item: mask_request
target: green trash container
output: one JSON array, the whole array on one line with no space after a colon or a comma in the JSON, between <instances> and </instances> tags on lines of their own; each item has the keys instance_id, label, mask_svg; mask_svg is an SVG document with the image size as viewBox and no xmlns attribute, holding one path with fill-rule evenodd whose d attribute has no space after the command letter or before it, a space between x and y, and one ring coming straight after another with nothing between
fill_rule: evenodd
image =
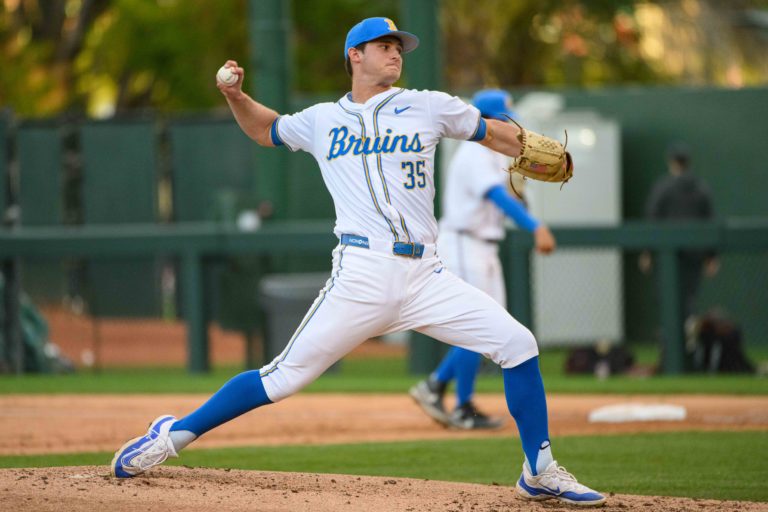
<instances>
[{"instance_id":1,"label":"green trash container","mask_svg":"<svg viewBox=\"0 0 768 512\"><path fill-rule=\"evenodd\" d=\"M272 274L263 277L260 283L259 291L260 301L263 317L264 341L264 360L268 362L281 353L289 341L330 277L330 273L324 272L316 273ZM326 372L338 372L340 368L340 361L330 367Z\"/></svg>"}]
</instances>

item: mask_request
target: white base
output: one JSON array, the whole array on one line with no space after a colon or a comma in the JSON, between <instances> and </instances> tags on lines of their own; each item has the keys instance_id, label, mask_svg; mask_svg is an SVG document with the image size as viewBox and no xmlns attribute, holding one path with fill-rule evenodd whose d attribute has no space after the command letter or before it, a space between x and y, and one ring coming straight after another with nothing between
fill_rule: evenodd
<instances>
[{"instance_id":1,"label":"white base","mask_svg":"<svg viewBox=\"0 0 768 512\"><path fill-rule=\"evenodd\" d=\"M687 414L685 407L681 406L665 404L641 404L630 403L626 404L618 404L601 407L590 412L588 420L593 423L600 422L615 423L645 421L681 421L685 419Z\"/></svg>"}]
</instances>

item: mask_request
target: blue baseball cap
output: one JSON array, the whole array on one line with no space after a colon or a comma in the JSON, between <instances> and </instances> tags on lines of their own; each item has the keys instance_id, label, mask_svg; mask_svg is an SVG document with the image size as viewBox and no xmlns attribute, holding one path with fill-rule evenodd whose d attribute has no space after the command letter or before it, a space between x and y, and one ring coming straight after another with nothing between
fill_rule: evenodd
<instances>
[{"instance_id":1,"label":"blue baseball cap","mask_svg":"<svg viewBox=\"0 0 768 512\"><path fill-rule=\"evenodd\" d=\"M361 44L386 36L393 36L399 39L403 46L403 53L407 53L415 49L419 43L418 37L410 33L398 30L395 24L391 19L383 17L366 18L357 24L348 32L345 43L344 54L345 61L348 57L348 50Z\"/></svg>"},{"instance_id":2,"label":"blue baseball cap","mask_svg":"<svg viewBox=\"0 0 768 512\"><path fill-rule=\"evenodd\" d=\"M512 103L511 95L505 91L498 89L486 89L477 92L472 99L472 103L481 113L483 117L507 121L506 114L514 119L515 115L511 109Z\"/></svg>"}]
</instances>

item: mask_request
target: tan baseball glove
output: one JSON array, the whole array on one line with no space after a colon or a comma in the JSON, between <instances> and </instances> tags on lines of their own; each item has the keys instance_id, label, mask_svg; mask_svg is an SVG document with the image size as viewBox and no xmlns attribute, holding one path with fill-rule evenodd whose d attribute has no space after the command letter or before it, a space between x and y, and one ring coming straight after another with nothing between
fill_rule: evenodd
<instances>
[{"instance_id":1,"label":"tan baseball glove","mask_svg":"<svg viewBox=\"0 0 768 512\"><path fill-rule=\"evenodd\" d=\"M555 140L537 133L527 130L510 118L510 120L516 124L520 130L518 137L522 145L520 156L515 159L508 169L510 176L510 184L514 191L514 185L512 181L512 175L517 172L525 177L541 181L567 183L573 175L573 162L570 153L565 150L567 143L567 131L565 145Z\"/></svg>"}]
</instances>

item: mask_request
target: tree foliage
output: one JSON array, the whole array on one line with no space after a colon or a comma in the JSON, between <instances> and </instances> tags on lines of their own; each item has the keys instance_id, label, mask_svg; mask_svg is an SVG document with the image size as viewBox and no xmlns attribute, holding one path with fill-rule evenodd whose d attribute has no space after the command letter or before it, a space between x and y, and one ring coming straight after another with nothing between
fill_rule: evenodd
<instances>
[{"instance_id":1,"label":"tree foliage","mask_svg":"<svg viewBox=\"0 0 768 512\"><path fill-rule=\"evenodd\" d=\"M456 88L474 88L487 84L508 86L563 85L591 85L658 81L658 77L639 56L637 50L638 38L637 27L633 22L634 2L605 0L581 1L524 1L511 3L500 0L491 0L484 5L494 4L481 11L472 0L448 0L445 5L443 23L446 36L446 70L449 83ZM478 60L477 55L486 56Z\"/></svg>"},{"instance_id":2,"label":"tree foliage","mask_svg":"<svg viewBox=\"0 0 768 512\"><path fill-rule=\"evenodd\" d=\"M445 84L449 90L469 90L483 86L594 86L659 83L708 84L738 86L768 83L768 57L765 51L768 0L667 0L442 0L440 4ZM106 117L116 112L146 108L172 111L209 109L223 104L214 82L214 71L229 57L249 65L249 0L0 0L0 106L9 106L22 116L39 116L71 111ZM294 89L303 93L338 94L348 88L349 80L343 69L343 42L347 29L364 17L382 15L395 19L407 3L401 0L292 0L291 42Z\"/></svg>"},{"instance_id":3,"label":"tree foliage","mask_svg":"<svg viewBox=\"0 0 768 512\"><path fill-rule=\"evenodd\" d=\"M400 2L391 0L336 0L332 2L325 0L293 0L294 50L295 57L293 65L296 89L300 91L337 93L349 89L349 78L344 69L344 40L347 32L355 23L367 17L384 16L397 21Z\"/></svg>"},{"instance_id":4,"label":"tree foliage","mask_svg":"<svg viewBox=\"0 0 768 512\"><path fill-rule=\"evenodd\" d=\"M215 86L215 72L228 57L244 62L247 56L246 3L241 0L219 0L215 2L172 0L161 2L149 0L113 0L113 5L108 14L100 17L90 32L77 63L80 79L78 92L87 96L93 95L101 84L107 83L116 88L117 105L120 110L151 106L172 110L195 108L208 108L220 102L220 95Z\"/></svg>"},{"instance_id":5,"label":"tree foliage","mask_svg":"<svg viewBox=\"0 0 768 512\"><path fill-rule=\"evenodd\" d=\"M247 0L188 1L177 0L6 0L0 12L0 50L3 60L3 72L0 79L0 104L8 104L21 115L45 115L71 110L103 115L136 108L151 107L163 110L204 109L220 103L220 97L213 78L216 69L228 58L245 60L247 56Z\"/></svg>"}]
</instances>

